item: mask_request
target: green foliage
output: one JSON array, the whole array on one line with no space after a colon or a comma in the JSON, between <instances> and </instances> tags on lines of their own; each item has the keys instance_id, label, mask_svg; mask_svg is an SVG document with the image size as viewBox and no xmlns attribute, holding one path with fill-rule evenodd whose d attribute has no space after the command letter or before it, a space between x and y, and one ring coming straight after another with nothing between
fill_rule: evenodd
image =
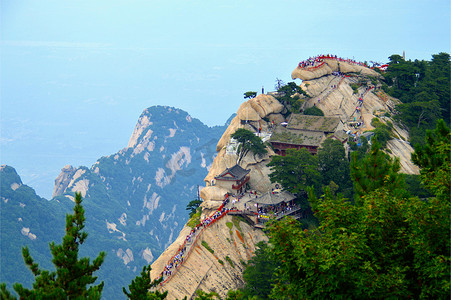
<instances>
[{"instance_id":1,"label":"green foliage","mask_svg":"<svg viewBox=\"0 0 451 300\"><path fill-rule=\"evenodd\" d=\"M215 292L205 293L205 292L201 290L197 290L196 292L196 296L195 300L209 300L220 299L219 295Z\"/></svg>"},{"instance_id":2,"label":"green foliage","mask_svg":"<svg viewBox=\"0 0 451 300\"><path fill-rule=\"evenodd\" d=\"M276 98L292 113L298 113L302 104L303 104L303 100L300 99L299 95L307 96L306 92L294 82L290 82L287 84L276 87L279 94Z\"/></svg>"},{"instance_id":3,"label":"green foliage","mask_svg":"<svg viewBox=\"0 0 451 300\"><path fill-rule=\"evenodd\" d=\"M201 245L202 243L202 247L203 245L210 253L214 254L214 250L210 247L206 241L202 240Z\"/></svg>"},{"instance_id":4,"label":"green foliage","mask_svg":"<svg viewBox=\"0 0 451 300\"><path fill-rule=\"evenodd\" d=\"M324 115L323 111L319 108L315 106L313 106L304 110L304 115L320 116L324 116Z\"/></svg>"},{"instance_id":5,"label":"green foliage","mask_svg":"<svg viewBox=\"0 0 451 300\"><path fill-rule=\"evenodd\" d=\"M299 150L291 149L287 149L286 156L273 156L271 161L268 165L271 170L269 176L272 183L280 183L284 189L294 194L298 194L306 190L306 187L313 186L318 190L320 183L320 174L318 171L318 157L312 155L309 151L304 148Z\"/></svg>"},{"instance_id":6,"label":"green foliage","mask_svg":"<svg viewBox=\"0 0 451 300\"><path fill-rule=\"evenodd\" d=\"M0 299L8 300L12 300L17 299L7 290L6 285L5 283L1 283L0 286Z\"/></svg>"},{"instance_id":7,"label":"green foliage","mask_svg":"<svg viewBox=\"0 0 451 300\"><path fill-rule=\"evenodd\" d=\"M450 79L451 70L450 55L447 53L432 54L432 61L404 61L400 55L393 55L389 57L390 61L387 71L384 75L388 84L385 89L390 95L399 99L402 103L397 106L398 115L396 115L396 119L400 121L409 128L410 140L413 145L420 143L424 140L426 129L432 129L438 119L443 118L449 125L450 115L450 107L449 103L450 95Z\"/></svg>"},{"instance_id":8,"label":"green foliage","mask_svg":"<svg viewBox=\"0 0 451 300\"><path fill-rule=\"evenodd\" d=\"M435 197L422 202L409 212L408 220L412 223L412 234L410 244L414 249L415 257L415 269L418 273L418 280L421 284L421 298L437 299L448 298L450 291L450 269L451 265L450 252L450 237L449 233L450 225L450 180L451 140L450 131L443 120L439 120L434 131L426 131L426 142L423 147L419 147L412 155L412 161L421 167L420 176L425 186L434 193Z\"/></svg>"},{"instance_id":9,"label":"green foliage","mask_svg":"<svg viewBox=\"0 0 451 300\"><path fill-rule=\"evenodd\" d=\"M346 152L342 143L334 139L326 139L321 145L318 151L318 168L320 175L322 185L327 186L332 182L338 186L335 192L341 192L350 197L352 193L352 181L350 175L350 171L349 162L346 157Z\"/></svg>"},{"instance_id":10,"label":"green foliage","mask_svg":"<svg viewBox=\"0 0 451 300\"><path fill-rule=\"evenodd\" d=\"M432 197L433 195L425 186L422 181L420 175L408 174L404 175L405 179L406 189L410 196L414 196L423 199Z\"/></svg>"},{"instance_id":11,"label":"green foliage","mask_svg":"<svg viewBox=\"0 0 451 300\"><path fill-rule=\"evenodd\" d=\"M270 249L267 243L259 242L256 246L256 250L255 255L249 260L246 268L242 275L245 282L244 288L242 289L243 295L248 296L256 295L259 299L269 299L269 295L273 286L270 286L275 282L274 273L277 267L277 261L272 258L270 253Z\"/></svg>"},{"instance_id":12,"label":"green foliage","mask_svg":"<svg viewBox=\"0 0 451 300\"><path fill-rule=\"evenodd\" d=\"M225 258L227 262L231 265L232 268L235 268L234 264L230 257L228 256L225 257Z\"/></svg>"},{"instance_id":13,"label":"green foliage","mask_svg":"<svg viewBox=\"0 0 451 300\"><path fill-rule=\"evenodd\" d=\"M199 224L200 224L201 211L202 211L200 207L199 206L196 210L196 213L191 216L187 223L188 226L192 228L193 228Z\"/></svg>"},{"instance_id":14,"label":"green foliage","mask_svg":"<svg viewBox=\"0 0 451 300\"><path fill-rule=\"evenodd\" d=\"M129 299L136 300L134 299L140 300L144 300L148 299L150 300L165 299L169 291L162 293L158 292L160 291L150 292L151 287L155 287L164 279L162 278L152 281L151 282L150 273L151 269L150 265L148 266L144 266L139 276L136 276L129 286L130 293L123 286L123 292Z\"/></svg>"},{"instance_id":15,"label":"green foliage","mask_svg":"<svg viewBox=\"0 0 451 300\"><path fill-rule=\"evenodd\" d=\"M351 156L351 153L355 153L357 161L363 158L369 149L369 144L367 139L365 136L361 136L359 137L360 141L360 146L356 145L358 144L354 142L352 137L349 137L348 140L348 145L350 146L351 152L349 153Z\"/></svg>"},{"instance_id":16,"label":"green foliage","mask_svg":"<svg viewBox=\"0 0 451 300\"><path fill-rule=\"evenodd\" d=\"M96 281L97 277L91 275L99 269L103 262L106 254L102 252L91 263L89 258L78 258L79 246L83 244L87 237L87 233L83 231L85 221L84 210L81 204L82 200L80 193L75 193L75 199L74 214L70 214L66 215L66 233L61 244L57 245L53 242L50 243L50 248L53 259L52 262L56 269L55 271L49 271L41 269L31 256L27 247L22 248L22 253L25 263L36 278L32 289L24 288L22 284L18 283L14 284L14 289L21 298L81 298L100 299L104 283L102 282L98 285L91 285Z\"/></svg>"},{"instance_id":17,"label":"green foliage","mask_svg":"<svg viewBox=\"0 0 451 300\"><path fill-rule=\"evenodd\" d=\"M353 90L353 94L358 94L358 89L360 85L356 83L351 83L350 85Z\"/></svg>"},{"instance_id":18,"label":"green foliage","mask_svg":"<svg viewBox=\"0 0 451 300\"><path fill-rule=\"evenodd\" d=\"M202 202L202 200L197 199L190 201L187 205L186 210L190 211L189 212L189 218L192 218L194 214L196 214L198 208Z\"/></svg>"},{"instance_id":19,"label":"green foliage","mask_svg":"<svg viewBox=\"0 0 451 300\"><path fill-rule=\"evenodd\" d=\"M218 262L222 265L224 265L224 262L220 259L218 259Z\"/></svg>"},{"instance_id":20,"label":"green foliage","mask_svg":"<svg viewBox=\"0 0 451 300\"><path fill-rule=\"evenodd\" d=\"M362 159L358 159L356 153L352 153L351 158L351 176L354 184L355 200L357 204L361 204L362 198L370 192L382 187L386 187L391 192L399 196L404 195L404 179L402 174L398 173L400 169L400 165L399 158L392 159L380 150L381 146L373 137L371 149L368 154Z\"/></svg>"},{"instance_id":21,"label":"green foliage","mask_svg":"<svg viewBox=\"0 0 451 300\"><path fill-rule=\"evenodd\" d=\"M233 226L233 223L231 222L226 222L226 226L231 230Z\"/></svg>"},{"instance_id":22,"label":"green foliage","mask_svg":"<svg viewBox=\"0 0 451 300\"><path fill-rule=\"evenodd\" d=\"M354 205L339 196L335 198L328 191L322 200L310 199L315 204L316 214L321 224L318 230L300 230L298 223L287 218L270 226L270 243L274 246L273 255L274 259L279 259L281 265L276 271L276 282L270 296L275 299L292 299L335 298L348 299L417 298L421 295L436 299L444 297L449 293L449 254L428 255L436 244L416 248L412 245L420 245L432 239L425 233L421 235L422 241L418 241L418 232L426 230L430 234L432 230L443 229L433 236L442 238L448 235L441 224L434 222L427 223L432 229L417 222L413 216L421 210L427 209L424 203L414 198L407 201L391 195L387 188L383 187L367 194L364 198L361 206ZM429 213L434 211L428 208ZM419 225L417 230L415 224Z\"/></svg>"},{"instance_id":23,"label":"green foliage","mask_svg":"<svg viewBox=\"0 0 451 300\"><path fill-rule=\"evenodd\" d=\"M247 91L249 92L245 92L244 95L244 99L249 99L247 98L251 99L256 97L257 93L258 92L251 91Z\"/></svg>"},{"instance_id":24,"label":"green foliage","mask_svg":"<svg viewBox=\"0 0 451 300\"><path fill-rule=\"evenodd\" d=\"M451 139L450 130L443 120L438 120L435 131L428 130L426 133L426 142L423 147L418 147L412 155L412 161L421 168L421 177L427 188L434 192L434 194L444 197L449 197L450 187L450 159L451 153L450 144Z\"/></svg>"},{"instance_id":25,"label":"green foliage","mask_svg":"<svg viewBox=\"0 0 451 300\"><path fill-rule=\"evenodd\" d=\"M267 150L265 145L260 138L250 131L243 128L239 128L230 136L235 139L239 143L238 152L238 159L237 164L239 164L244 157L250 152L257 156L261 157L267 153Z\"/></svg>"},{"instance_id":26,"label":"green foliage","mask_svg":"<svg viewBox=\"0 0 451 300\"><path fill-rule=\"evenodd\" d=\"M382 122L377 118L373 118L371 122L371 125L376 128L373 131L375 132L376 140L381 144L382 148L385 148L388 141L391 137L393 128L393 124L387 120L387 124Z\"/></svg>"}]
</instances>

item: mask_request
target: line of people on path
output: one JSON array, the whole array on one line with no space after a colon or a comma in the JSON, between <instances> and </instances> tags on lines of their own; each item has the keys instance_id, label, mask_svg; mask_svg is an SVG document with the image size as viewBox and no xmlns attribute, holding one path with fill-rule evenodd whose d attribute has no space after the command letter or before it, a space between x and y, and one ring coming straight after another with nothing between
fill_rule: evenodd
<instances>
[{"instance_id":1,"label":"line of people on path","mask_svg":"<svg viewBox=\"0 0 451 300\"><path fill-rule=\"evenodd\" d=\"M165 283L171 276L179 266L181 266L183 262L189 254L191 249L190 248L193 244L197 237L202 231L204 229L208 227L231 211L237 211L236 207L228 208L224 207L230 202L228 196L223 202L220 208L216 211L210 216L201 221L199 224L194 227L186 237L184 242L179 248L176 254L169 260L164 269L160 275L164 279L161 284Z\"/></svg>"},{"instance_id":2,"label":"line of people on path","mask_svg":"<svg viewBox=\"0 0 451 300\"><path fill-rule=\"evenodd\" d=\"M368 67L368 66L361 62L359 62L353 59L346 59L338 57L336 56L338 55L332 55L329 54L325 55L320 55L308 58L307 60L302 61L298 64L299 68L309 68L309 69L313 68L317 68L321 66L325 63L324 60L326 59L330 59L337 60L337 61L349 63L361 66Z\"/></svg>"}]
</instances>

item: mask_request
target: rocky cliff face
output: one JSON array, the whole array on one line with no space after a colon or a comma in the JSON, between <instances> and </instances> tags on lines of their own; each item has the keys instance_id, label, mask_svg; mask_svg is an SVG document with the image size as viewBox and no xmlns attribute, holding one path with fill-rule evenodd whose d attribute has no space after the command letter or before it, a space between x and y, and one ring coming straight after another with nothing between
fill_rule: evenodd
<instances>
[{"instance_id":1,"label":"rocky cliff face","mask_svg":"<svg viewBox=\"0 0 451 300\"><path fill-rule=\"evenodd\" d=\"M228 227L233 217L227 216L202 232L189 255L171 278L159 288L169 291L169 299L192 297L198 288L207 292L215 291L223 298L228 290L240 287L243 282L241 272L243 265L254 251L256 242L267 239L262 231L240 221L242 233ZM345 131L352 130L361 132L373 129L370 124L372 119L377 116L384 121L390 121L384 114L393 110L397 100L389 97L378 89L378 80L379 74L365 67L330 61L323 69L310 72L298 68L293 71L293 78L303 79L301 86L310 96L305 98L304 109L316 105L327 115L341 118L341 128ZM205 178L206 186L201 190L202 204L202 219L210 216L221 204L226 190L211 184L214 177L235 164L237 159L230 137L238 128L246 128L255 132L258 128L262 128L262 132L267 132L272 121L279 123L285 120L283 105L270 95L260 95L255 98L243 103L238 110L237 114L223 134L216 147L218 153L208 174ZM242 168L251 169L249 185L252 189L262 193L270 190L272 186L268 177L270 171L267 165L274 153L269 147L266 157L258 158L248 154L241 163ZM409 133L394 125L397 138L389 141L388 147L394 156L400 157L403 172L416 175L419 169L410 162L410 154L414 151L406 141ZM191 229L186 227L180 233L177 239L152 265L152 278L157 278L171 257L175 255ZM351 127L360 96L364 99L360 112L364 125L357 129ZM214 248L214 254L210 253L201 244L202 239ZM232 258L234 267L227 263L221 264L219 260L224 261L224 257ZM356 93L350 84L355 84L358 88ZM338 71L342 72L341 76L332 75ZM237 248L240 243L244 246L240 249Z\"/></svg>"},{"instance_id":2,"label":"rocky cliff face","mask_svg":"<svg viewBox=\"0 0 451 300\"><path fill-rule=\"evenodd\" d=\"M229 289L235 289L243 284L242 274L244 263L248 261L255 251L255 246L259 241L268 240L261 229L257 229L245 222L235 219L238 217L227 215L212 226L203 231L189 256L181 267L160 289L169 291L169 299L179 299L185 296L191 297L197 289L217 292L223 298ZM223 134L217 145L218 153L205 180L208 186L204 187L201 192L202 202L202 219L208 217L222 204L226 190L220 187L210 185L212 179L226 168L235 165L237 160L237 155L229 149L230 143L230 135L238 128L243 127L255 131L255 125L242 124L241 120L252 120L251 124L257 124L262 127L262 131L268 131L269 126L273 119L284 119L281 114L283 107L275 98L269 95L260 95L255 98L243 103L238 110L237 114ZM243 168L251 170L249 184L251 188L261 193L271 189L272 185L268 177L269 171L267 164L274 153L269 147L268 155L258 158L248 154L240 164ZM177 251L191 229L185 227L175 242L153 263L151 277L156 279L163 270L168 261ZM200 244L202 240L207 241L213 250L213 254ZM230 262L224 258L229 257Z\"/></svg>"},{"instance_id":3,"label":"rocky cliff face","mask_svg":"<svg viewBox=\"0 0 451 300\"><path fill-rule=\"evenodd\" d=\"M325 59L325 63L319 68L312 70L308 70L297 67L292 71L292 79L298 78L303 80L301 86L309 95L305 103L304 108L315 106L321 109L326 116L339 117L345 131L350 130L359 134L374 129L371 125L371 120L376 117L380 118L383 123L389 121L395 124L394 131L396 138L390 141L387 146L388 152L392 156L400 158L401 166L401 172L409 174L419 174L419 169L410 161L410 155L414 150L407 141L409 137L408 132L399 127L386 115L393 113L395 105L400 101L386 94L381 90L379 80L381 75L370 69L362 66L330 59ZM355 122L363 122L363 125L356 129L351 125ZM359 98L363 99L363 103L359 105ZM333 75L339 71L341 75ZM359 111L355 110L359 106Z\"/></svg>"},{"instance_id":4,"label":"rocky cliff face","mask_svg":"<svg viewBox=\"0 0 451 300\"><path fill-rule=\"evenodd\" d=\"M91 168L81 167L76 169L70 166L65 166L55 182L54 196L72 198L74 192L80 192L85 199L86 210L92 205L106 207L103 214L97 218L98 225L109 237L118 241L118 245L112 248L114 255L123 260L124 264L133 268L144 260L148 263L174 240L174 234L180 231L186 219L186 204L197 196L197 183L201 182L213 162L218 133L222 128L209 128L196 119L191 118L185 111L169 107L152 107L145 110L140 117L128 143L127 147L112 155L100 158Z\"/></svg>"},{"instance_id":5,"label":"rocky cliff face","mask_svg":"<svg viewBox=\"0 0 451 300\"><path fill-rule=\"evenodd\" d=\"M14 260L3 260L6 255L2 255L2 269L14 270L15 264L24 268L24 273L29 274L20 257L20 246L29 245L33 255L43 258L37 262L50 261L48 246L49 241L59 242L64 233L64 215L72 211L74 192L80 192L83 197L83 204L86 214L86 231L90 234L84 246L82 255L96 256L100 251L107 251L107 257L97 275L105 281L103 296L108 299L113 299L122 294L122 287L127 286L140 271L142 266L150 263L157 257L173 242L187 220L186 204L197 197L197 185L202 183L216 155L215 147L220 136L225 131L225 126L208 127L182 110L169 107L155 106L144 110L140 117L128 143L127 147L111 155L102 157L91 167L79 167L65 166L55 181L54 198L50 201L40 200L34 193L23 194L28 189L21 182L19 177L7 167L1 168L2 180L2 212L14 218L7 221L2 216L2 253L15 253ZM3 243L12 239L23 244ZM11 278L23 276L12 272ZM6 268L4 262L14 267ZM8 181L10 186L3 186Z\"/></svg>"}]
</instances>

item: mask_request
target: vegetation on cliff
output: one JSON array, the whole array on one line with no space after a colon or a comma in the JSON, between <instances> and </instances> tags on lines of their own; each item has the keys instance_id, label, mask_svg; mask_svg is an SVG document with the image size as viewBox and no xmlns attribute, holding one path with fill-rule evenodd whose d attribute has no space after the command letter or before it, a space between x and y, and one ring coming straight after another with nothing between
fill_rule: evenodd
<instances>
[{"instance_id":1,"label":"vegetation on cliff","mask_svg":"<svg viewBox=\"0 0 451 300\"><path fill-rule=\"evenodd\" d=\"M150 290L158 285L164 279L162 278L152 281L150 276L151 266L144 266L142 270L140 275L136 276L129 286L129 293L123 286L123 292L127 297L129 299L150 300L165 299L168 293L167 291L162 293L158 291L152 292Z\"/></svg>"},{"instance_id":2,"label":"vegetation on cliff","mask_svg":"<svg viewBox=\"0 0 451 300\"><path fill-rule=\"evenodd\" d=\"M393 55L389 57L390 62L387 70L384 76L387 82L382 86L390 95L399 99L402 103L395 107L399 113L395 115L395 118L403 123L409 129L410 137L410 141L413 145L420 144L424 141L426 129L432 129L438 119L443 119L449 126L450 118L450 107L449 103L450 95L451 65L449 53L440 53L432 55L432 61L416 60L405 60L399 55Z\"/></svg>"},{"instance_id":3,"label":"vegetation on cliff","mask_svg":"<svg viewBox=\"0 0 451 300\"><path fill-rule=\"evenodd\" d=\"M269 176L272 182L279 183L288 191L299 196L306 195L307 188L312 186L317 193L320 194L323 186L334 185L334 191L343 193L347 196L351 196L351 191L352 183L349 171L349 163L346 157L344 146L339 141L332 139L326 139L322 144L317 156L312 155L309 151L304 148L299 150L291 149L287 149L286 156L273 156L271 161L268 165L272 171Z\"/></svg>"},{"instance_id":4,"label":"vegetation on cliff","mask_svg":"<svg viewBox=\"0 0 451 300\"><path fill-rule=\"evenodd\" d=\"M421 173L422 182L433 193L432 197L422 200L402 192L404 185L403 176L397 173L399 167L397 162L381 152L379 143L374 140L370 150L362 160L352 160L351 169L357 201L348 200L340 194L334 195L327 186L324 190L324 195L318 198L313 188L309 188L309 200L320 225L316 228L304 229L299 222L288 218L273 223L268 227L271 247L266 248L277 267L270 277L266 273L261 276L273 278L271 293L258 298L287 299L338 298L354 299L415 298L447 299L450 292L450 216L450 173L451 139L450 132L444 121L440 120L434 132L428 130L425 145L414 152L413 161L422 168ZM252 278L241 292L230 292L231 299L246 299L250 295L244 293L256 278ZM262 260L267 254L258 253Z\"/></svg>"},{"instance_id":5,"label":"vegetation on cliff","mask_svg":"<svg viewBox=\"0 0 451 300\"><path fill-rule=\"evenodd\" d=\"M237 151L238 157L237 164L239 165L242 159L250 152L260 157L266 154L267 152L266 146L259 137L258 137L252 132L243 128L239 128L230 136L235 139L239 144Z\"/></svg>"},{"instance_id":6,"label":"vegetation on cliff","mask_svg":"<svg viewBox=\"0 0 451 300\"><path fill-rule=\"evenodd\" d=\"M277 80L277 84L276 86L278 94L277 93L276 99L286 107L289 112L293 113L297 113L301 107L304 101L300 96L307 96L306 92L294 82L290 82L285 84L281 81Z\"/></svg>"}]
</instances>

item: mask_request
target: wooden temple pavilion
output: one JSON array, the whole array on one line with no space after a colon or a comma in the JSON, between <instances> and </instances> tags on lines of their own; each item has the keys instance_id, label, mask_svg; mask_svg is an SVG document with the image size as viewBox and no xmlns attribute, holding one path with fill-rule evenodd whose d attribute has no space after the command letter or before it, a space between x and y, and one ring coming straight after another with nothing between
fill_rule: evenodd
<instances>
[{"instance_id":1,"label":"wooden temple pavilion","mask_svg":"<svg viewBox=\"0 0 451 300\"><path fill-rule=\"evenodd\" d=\"M236 165L230 168L226 168L222 173L215 177L216 185L224 188L236 194L241 194L245 189L245 185L250 179L249 172L250 174L250 169L246 170L239 166L240 165Z\"/></svg>"},{"instance_id":2,"label":"wooden temple pavilion","mask_svg":"<svg viewBox=\"0 0 451 300\"><path fill-rule=\"evenodd\" d=\"M306 148L311 154L317 154L318 149L323 141L327 138L332 137L342 141L344 139L341 133L342 129L338 129L340 122L339 118L331 117L315 116L296 114L292 114L287 121L287 127L278 126L271 135L270 142L274 149L276 154L285 155L287 149L297 149Z\"/></svg>"},{"instance_id":3,"label":"wooden temple pavilion","mask_svg":"<svg viewBox=\"0 0 451 300\"><path fill-rule=\"evenodd\" d=\"M294 195L286 191L274 191L270 191L255 199L249 201L249 204L253 204L256 206L257 216L257 224L263 224L268 221L271 217L275 217L279 219L285 216L292 216L297 219L298 217L299 219L300 207L293 202L296 198Z\"/></svg>"}]
</instances>

